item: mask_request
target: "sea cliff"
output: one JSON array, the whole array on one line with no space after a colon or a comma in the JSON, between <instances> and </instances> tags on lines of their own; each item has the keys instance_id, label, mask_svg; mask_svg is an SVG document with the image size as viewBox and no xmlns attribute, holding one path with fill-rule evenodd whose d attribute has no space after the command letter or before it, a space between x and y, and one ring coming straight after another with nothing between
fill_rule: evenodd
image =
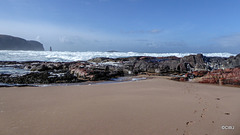
<instances>
[{"instance_id":1,"label":"sea cliff","mask_svg":"<svg viewBox=\"0 0 240 135\"><path fill-rule=\"evenodd\" d=\"M10 36L8 35L0 35L0 50L29 50L40 51L44 51L43 43L42 45L40 42L31 40L29 41L26 40L22 38Z\"/></svg>"}]
</instances>

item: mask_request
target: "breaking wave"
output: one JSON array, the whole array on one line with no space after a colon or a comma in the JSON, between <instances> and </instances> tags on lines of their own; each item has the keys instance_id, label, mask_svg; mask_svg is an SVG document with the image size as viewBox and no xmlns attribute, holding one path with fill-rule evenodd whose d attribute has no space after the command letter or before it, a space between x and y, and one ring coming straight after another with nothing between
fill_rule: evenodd
<instances>
[{"instance_id":1,"label":"breaking wave","mask_svg":"<svg viewBox=\"0 0 240 135\"><path fill-rule=\"evenodd\" d=\"M42 61L61 62L81 61L87 60L98 57L118 58L124 57L139 56L143 56L162 57L171 56L182 57L193 54L198 54L196 53L147 53L127 52L79 52L59 51L51 51L53 52L47 51L11 51L3 50L5 51L0 51L0 61ZM225 53L203 53L204 56L213 57L227 57L234 56L237 54Z\"/></svg>"}]
</instances>

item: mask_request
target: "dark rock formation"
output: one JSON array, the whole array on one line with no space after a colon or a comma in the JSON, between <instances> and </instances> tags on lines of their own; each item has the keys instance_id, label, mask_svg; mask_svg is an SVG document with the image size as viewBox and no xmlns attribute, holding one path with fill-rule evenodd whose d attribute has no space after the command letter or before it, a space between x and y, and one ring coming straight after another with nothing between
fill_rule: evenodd
<instances>
[{"instance_id":1,"label":"dark rock formation","mask_svg":"<svg viewBox=\"0 0 240 135\"><path fill-rule=\"evenodd\" d=\"M180 72L194 71L197 70L207 70L206 68L206 64L204 58L202 54L198 54L196 55L191 55L183 57L180 61L179 68Z\"/></svg>"},{"instance_id":2,"label":"dark rock formation","mask_svg":"<svg viewBox=\"0 0 240 135\"><path fill-rule=\"evenodd\" d=\"M8 64L14 64L13 67L18 68L26 69L27 70L32 71L31 73L22 75L14 75L4 74L0 74L0 82L4 83L13 84L40 84L59 83L67 83L82 82L79 80L73 75L68 71L68 67L69 63L60 63L42 62L38 62L34 61L36 62L5 62L7 66L12 66Z\"/></svg>"},{"instance_id":3,"label":"dark rock formation","mask_svg":"<svg viewBox=\"0 0 240 135\"><path fill-rule=\"evenodd\" d=\"M27 50L42 51L44 50L43 46L40 42L36 41L28 41L24 39L16 37L5 35L0 35L0 50Z\"/></svg>"},{"instance_id":4,"label":"dark rock formation","mask_svg":"<svg viewBox=\"0 0 240 135\"><path fill-rule=\"evenodd\" d=\"M225 78L222 82L226 84L238 84L239 76L240 59L240 55L235 56L228 58L210 57L206 57L201 54L186 56L182 58L174 57L149 57L143 56L123 58L95 58L87 61L65 62L40 62L36 61L24 62L0 62L0 65L7 66L11 65L15 68L25 69L32 72L28 74L17 76L8 75L4 74L0 75L0 82L5 83L14 83L25 84L48 83L71 83L87 81L109 80L112 78L123 76L128 76L144 74L147 75L170 75L175 76L171 79L181 81L186 81L191 80L197 78L201 78L202 82L218 83L220 78Z\"/></svg>"},{"instance_id":5,"label":"dark rock formation","mask_svg":"<svg viewBox=\"0 0 240 135\"><path fill-rule=\"evenodd\" d=\"M122 69L117 66L107 65L103 65L99 64L95 65L87 62L78 62L78 63L70 65L69 68L70 73L75 75L79 80L88 81L88 80L92 81L103 80L108 80L114 77L116 77L123 76L123 72Z\"/></svg>"},{"instance_id":6,"label":"dark rock formation","mask_svg":"<svg viewBox=\"0 0 240 135\"><path fill-rule=\"evenodd\" d=\"M122 69L117 66L101 64L93 64L85 61L71 62L38 62L34 61L36 62L0 62L4 68L4 66L11 66L15 68L19 68L27 70L32 72L28 74L21 75L1 74L0 75L0 82L2 83L15 84L39 84L60 83L74 83L86 81L111 80L109 79L113 78L123 76L123 72Z\"/></svg>"},{"instance_id":7,"label":"dark rock formation","mask_svg":"<svg viewBox=\"0 0 240 135\"><path fill-rule=\"evenodd\" d=\"M222 62L222 66L225 68L231 68L240 67L240 54L238 54L238 55L234 57L234 56L229 57L229 58Z\"/></svg>"},{"instance_id":8,"label":"dark rock formation","mask_svg":"<svg viewBox=\"0 0 240 135\"><path fill-rule=\"evenodd\" d=\"M71 83L82 82L68 72L64 73L60 73L44 72L32 72L32 73L21 76L15 76L11 77L8 75L1 75L0 78L0 82L4 83L13 84L42 84L59 83Z\"/></svg>"}]
</instances>

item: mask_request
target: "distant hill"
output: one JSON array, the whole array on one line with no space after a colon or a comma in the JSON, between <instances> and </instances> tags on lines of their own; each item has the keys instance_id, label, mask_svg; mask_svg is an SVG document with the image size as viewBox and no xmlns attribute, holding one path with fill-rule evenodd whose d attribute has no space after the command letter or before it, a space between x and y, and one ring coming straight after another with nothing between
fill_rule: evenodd
<instances>
[{"instance_id":1,"label":"distant hill","mask_svg":"<svg viewBox=\"0 0 240 135\"><path fill-rule=\"evenodd\" d=\"M0 50L29 50L40 51L44 51L43 43L42 45L40 42L36 41L28 41L24 39L17 37L15 37L7 35L1 35L0 33Z\"/></svg>"},{"instance_id":2,"label":"distant hill","mask_svg":"<svg viewBox=\"0 0 240 135\"><path fill-rule=\"evenodd\" d=\"M115 50L109 50L111 51L106 51L109 52L120 52Z\"/></svg>"}]
</instances>

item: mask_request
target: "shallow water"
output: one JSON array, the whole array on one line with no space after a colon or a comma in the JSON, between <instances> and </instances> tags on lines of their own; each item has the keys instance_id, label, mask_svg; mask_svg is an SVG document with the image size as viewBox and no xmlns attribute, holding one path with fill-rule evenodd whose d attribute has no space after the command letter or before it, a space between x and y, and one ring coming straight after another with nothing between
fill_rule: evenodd
<instances>
[{"instance_id":1,"label":"shallow water","mask_svg":"<svg viewBox=\"0 0 240 135\"><path fill-rule=\"evenodd\" d=\"M66 83L50 84L42 84L36 85L34 86L41 87L56 86L71 86L86 85L96 85L105 84L116 83L127 82L136 81L145 80L148 78L144 77L119 77L117 78L112 78L111 80L105 81L90 81L78 83Z\"/></svg>"},{"instance_id":2,"label":"shallow water","mask_svg":"<svg viewBox=\"0 0 240 135\"><path fill-rule=\"evenodd\" d=\"M78 83L62 83L46 84L12 84L0 83L0 87L27 87L25 86L32 87L41 87L58 86L70 86L87 85L99 85L103 84L116 83L127 82L136 81L145 80L148 78L144 77L121 77L117 78L112 78L111 80L107 81L90 81Z\"/></svg>"},{"instance_id":3,"label":"shallow water","mask_svg":"<svg viewBox=\"0 0 240 135\"><path fill-rule=\"evenodd\" d=\"M12 66L1 66L0 69L0 75L3 74L8 74L12 76L19 76L27 74L31 72L31 71L26 70L24 69L16 68Z\"/></svg>"}]
</instances>

